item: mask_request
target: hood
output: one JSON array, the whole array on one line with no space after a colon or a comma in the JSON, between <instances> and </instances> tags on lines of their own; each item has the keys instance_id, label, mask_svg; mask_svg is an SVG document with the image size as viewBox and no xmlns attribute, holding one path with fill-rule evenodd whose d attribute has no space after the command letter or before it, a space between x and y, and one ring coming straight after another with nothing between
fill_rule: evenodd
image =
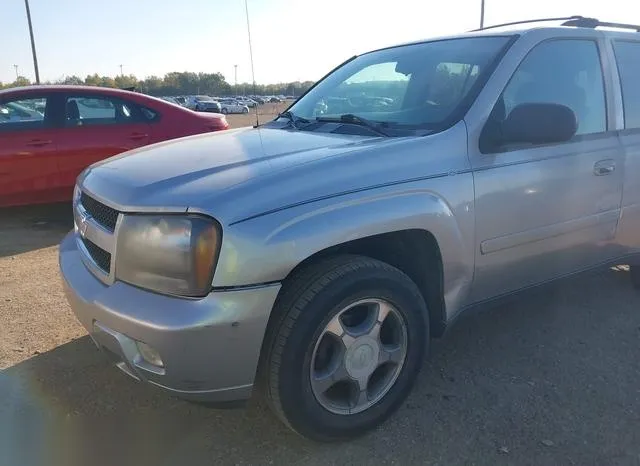
<instances>
[{"instance_id":1,"label":"hood","mask_svg":"<svg viewBox=\"0 0 640 466\"><path fill-rule=\"evenodd\" d=\"M189 208L210 213L222 223L233 223L249 217L285 206L390 182L395 182L415 177L419 171L441 170L430 164L419 167L416 162L428 156L423 152L443 138L433 137L390 138L290 130L263 127L231 130L188 137L156 144L122 154L93 165L83 175L82 184L89 192L124 210L180 210ZM466 150L466 131L463 124L461 137L448 138L459 141L459 150ZM435 149L436 154L448 151ZM435 162L440 157L431 156Z\"/></svg>"},{"instance_id":2,"label":"hood","mask_svg":"<svg viewBox=\"0 0 640 466\"><path fill-rule=\"evenodd\" d=\"M255 179L269 172L280 171L292 166L331 156L354 148L369 140L378 139L359 136L324 134L276 129L256 128L243 128L235 130L204 134L162 142L124 153L93 165L85 172L83 183L91 192L117 205L136 207L185 207L202 206L201 199Z\"/></svg>"}]
</instances>

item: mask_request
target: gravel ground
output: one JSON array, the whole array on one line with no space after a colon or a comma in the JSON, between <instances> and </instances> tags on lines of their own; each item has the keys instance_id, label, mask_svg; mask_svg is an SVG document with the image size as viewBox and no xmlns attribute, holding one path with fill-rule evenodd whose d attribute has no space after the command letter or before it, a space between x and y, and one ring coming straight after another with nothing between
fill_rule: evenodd
<instances>
[{"instance_id":1,"label":"gravel ground","mask_svg":"<svg viewBox=\"0 0 640 466\"><path fill-rule=\"evenodd\" d=\"M180 401L134 381L107 364L76 322L62 294L57 269L57 244L71 225L70 206L64 205L0 210L0 464L10 466L51 465L163 465L284 464L324 465L335 464L534 465L640 465L640 294L631 288L625 269L596 272L533 291L481 313L466 316L432 346L431 359L424 366L415 389L401 410L375 432L349 443L326 445L313 444L287 431L270 413L258 397L239 409L213 409Z\"/></svg>"}]
</instances>

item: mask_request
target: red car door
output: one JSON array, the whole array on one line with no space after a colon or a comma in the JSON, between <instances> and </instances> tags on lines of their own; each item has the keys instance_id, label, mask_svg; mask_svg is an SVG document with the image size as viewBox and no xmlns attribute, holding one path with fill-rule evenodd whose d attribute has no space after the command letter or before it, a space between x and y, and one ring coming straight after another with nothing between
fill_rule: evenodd
<instances>
[{"instance_id":1,"label":"red car door","mask_svg":"<svg viewBox=\"0 0 640 466\"><path fill-rule=\"evenodd\" d=\"M64 126L59 132L59 151L57 159L60 172L68 188L69 198L71 198L72 189L76 179L83 169L96 162L132 149L149 144L151 128L136 105L108 95L75 93L64 96L65 113Z\"/></svg>"},{"instance_id":2,"label":"red car door","mask_svg":"<svg viewBox=\"0 0 640 466\"><path fill-rule=\"evenodd\" d=\"M57 172L58 168L55 158L57 149L58 135L54 123L51 96L44 94L20 93L20 94L4 96L0 99L0 206L6 206L59 201L60 179Z\"/></svg>"}]
</instances>

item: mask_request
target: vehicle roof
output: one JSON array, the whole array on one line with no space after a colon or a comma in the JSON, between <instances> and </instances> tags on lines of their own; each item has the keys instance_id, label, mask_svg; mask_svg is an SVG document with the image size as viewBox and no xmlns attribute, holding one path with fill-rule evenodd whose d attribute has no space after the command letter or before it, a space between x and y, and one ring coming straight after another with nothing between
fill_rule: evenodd
<instances>
[{"instance_id":1,"label":"vehicle roof","mask_svg":"<svg viewBox=\"0 0 640 466\"><path fill-rule=\"evenodd\" d=\"M554 25L537 25L541 23L531 23L536 25L527 27L526 25L507 25L498 27L479 30L475 30L449 35L440 36L391 45L377 49L372 51L382 50L390 48L419 44L444 40L458 39L474 37L486 37L507 36L536 34L547 35L550 37L559 36L559 37L566 36L579 31L581 35L590 34L596 37L600 37L605 36L615 38L640 40L640 32L634 32L625 30L610 28L594 28Z\"/></svg>"},{"instance_id":2,"label":"vehicle roof","mask_svg":"<svg viewBox=\"0 0 640 466\"><path fill-rule=\"evenodd\" d=\"M0 90L0 95L2 95L17 92L37 92L41 91L54 92L62 92L77 91L99 93L114 95L129 95L127 96L136 95L136 96L145 95L139 93L116 88L112 88L97 86L75 85L31 85L29 86L25 86L9 88Z\"/></svg>"}]
</instances>

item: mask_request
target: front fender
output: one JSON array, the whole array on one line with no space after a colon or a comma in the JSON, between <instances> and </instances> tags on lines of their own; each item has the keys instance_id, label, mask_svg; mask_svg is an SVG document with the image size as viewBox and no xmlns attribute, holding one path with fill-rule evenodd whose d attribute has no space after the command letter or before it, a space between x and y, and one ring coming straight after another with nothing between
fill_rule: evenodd
<instances>
[{"instance_id":1,"label":"front fender","mask_svg":"<svg viewBox=\"0 0 640 466\"><path fill-rule=\"evenodd\" d=\"M429 231L437 240L443 260L445 303L449 317L459 307L469 288L473 273L473 249L471 243L473 237L472 186L469 191L452 189L455 194L453 204L446 202L433 188L429 189L417 183L409 183L400 187L391 187L356 193L309 203L248 220L226 228L213 287L235 287L283 280L301 262L316 253L333 246L369 236L403 230L418 229ZM442 184L452 188L453 180L460 180L470 175L446 176L438 180L431 180L435 185Z\"/></svg>"}]
</instances>

